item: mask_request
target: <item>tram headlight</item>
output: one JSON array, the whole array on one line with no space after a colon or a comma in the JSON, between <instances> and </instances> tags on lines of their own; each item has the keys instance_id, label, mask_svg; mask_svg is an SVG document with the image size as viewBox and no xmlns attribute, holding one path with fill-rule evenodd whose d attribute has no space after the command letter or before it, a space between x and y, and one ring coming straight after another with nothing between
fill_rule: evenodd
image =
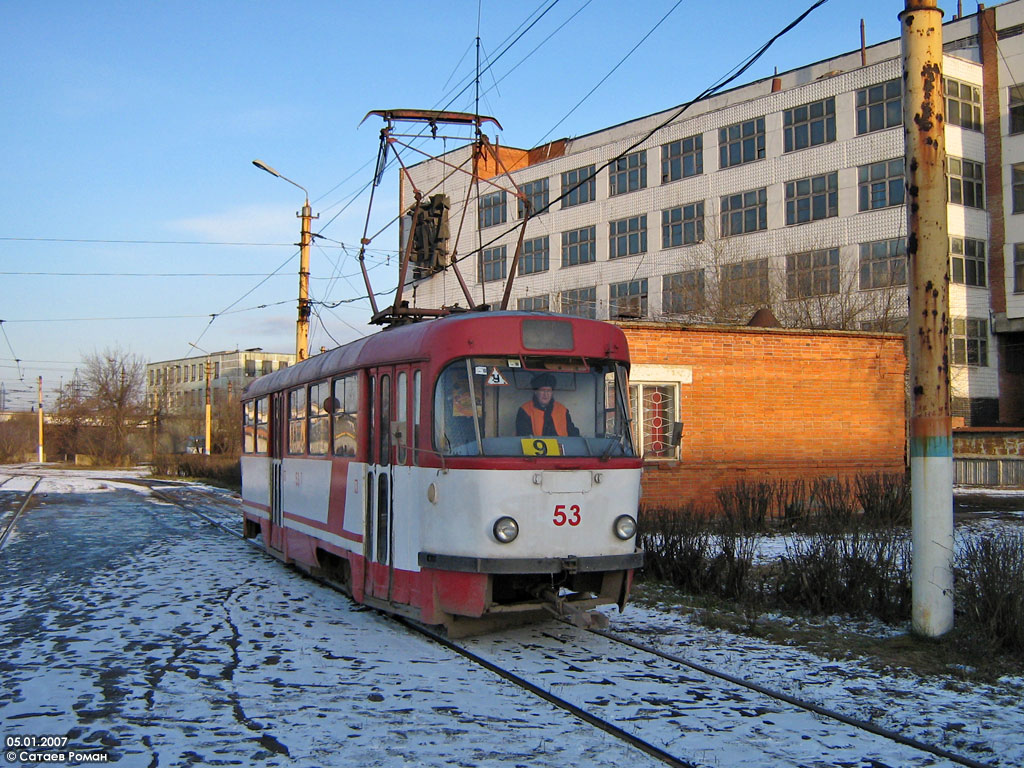
<instances>
[{"instance_id":1,"label":"tram headlight","mask_svg":"<svg viewBox=\"0 0 1024 768\"><path fill-rule=\"evenodd\" d=\"M511 517L503 516L494 523L493 532L495 539L502 543L510 543L517 538L519 531L519 527L517 521Z\"/></svg>"},{"instance_id":2,"label":"tram headlight","mask_svg":"<svg viewBox=\"0 0 1024 768\"><path fill-rule=\"evenodd\" d=\"M628 514L618 516L615 521L613 527L614 532L617 537L623 540L627 540L631 538L635 535L637 526L636 520Z\"/></svg>"}]
</instances>

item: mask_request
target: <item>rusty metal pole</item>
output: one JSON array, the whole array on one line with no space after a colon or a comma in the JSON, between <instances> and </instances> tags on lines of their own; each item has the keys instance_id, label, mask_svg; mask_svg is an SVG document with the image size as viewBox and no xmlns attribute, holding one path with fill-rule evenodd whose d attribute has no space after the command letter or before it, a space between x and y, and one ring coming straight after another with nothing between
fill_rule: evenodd
<instances>
[{"instance_id":1,"label":"rusty metal pole","mask_svg":"<svg viewBox=\"0 0 1024 768\"><path fill-rule=\"evenodd\" d=\"M942 12L933 0L908 0L901 15L904 84L904 121L908 219L909 297L908 339L911 389L910 452L913 554L912 577L912 624L914 633L937 638L953 628L953 564L952 441L949 375L949 283L944 134L945 112L942 79Z\"/></svg>"},{"instance_id":2,"label":"rusty metal pole","mask_svg":"<svg viewBox=\"0 0 1024 768\"><path fill-rule=\"evenodd\" d=\"M298 313L296 328L296 362L300 362L308 357L308 348L310 305L308 296L309 284L309 251L312 238L311 225L312 215L307 194L302 210L298 215L301 220L299 284Z\"/></svg>"}]
</instances>

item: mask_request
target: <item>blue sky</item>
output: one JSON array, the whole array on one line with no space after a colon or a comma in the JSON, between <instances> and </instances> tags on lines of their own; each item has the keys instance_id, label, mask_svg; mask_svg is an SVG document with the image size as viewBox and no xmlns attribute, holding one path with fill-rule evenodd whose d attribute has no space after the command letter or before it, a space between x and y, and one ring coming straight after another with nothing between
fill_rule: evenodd
<instances>
[{"instance_id":1,"label":"blue sky","mask_svg":"<svg viewBox=\"0 0 1024 768\"><path fill-rule=\"evenodd\" d=\"M197 354L190 342L208 351L255 347L293 352L297 286L300 191L250 164L257 157L308 189L322 239L311 255L311 297L330 303L357 299L365 293L351 244L358 244L367 210L366 186L376 151L380 121L359 122L371 108L440 108L472 75L478 22L484 57L497 55L511 32L546 9L553 1L412 3L301 2L0 2L0 139L5 150L0 172L0 376L13 408L27 408L41 374L48 394L70 379L84 355L116 347L151 361ZM549 139L578 135L685 102L723 76L809 6L813 0L760 2L560 0L483 77L481 111L501 120L501 143L524 148ZM739 82L748 82L859 47L859 19L865 18L868 45L899 36L900 0L830 0L779 43ZM309 341L313 351L370 333L368 302L359 300L320 310ZM373 241L370 261L375 291L394 285L394 228ZM397 213L396 174L391 170L374 203L376 229ZM555 126L666 13L668 17L589 99L559 125ZM472 111L472 87L450 108Z\"/></svg>"}]
</instances>

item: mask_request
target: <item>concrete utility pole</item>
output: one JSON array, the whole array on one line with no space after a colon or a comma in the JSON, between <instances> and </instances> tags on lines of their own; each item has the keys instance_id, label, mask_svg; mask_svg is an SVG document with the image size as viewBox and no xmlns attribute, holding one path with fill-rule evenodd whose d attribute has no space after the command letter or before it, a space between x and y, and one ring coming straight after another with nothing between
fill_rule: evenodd
<instances>
[{"instance_id":1,"label":"concrete utility pole","mask_svg":"<svg viewBox=\"0 0 1024 768\"><path fill-rule=\"evenodd\" d=\"M208 356L205 366L206 381L205 396L205 435L204 452L207 456L211 454L211 431L212 409L212 395L211 386L212 364Z\"/></svg>"},{"instance_id":2,"label":"concrete utility pole","mask_svg":"<svg viewBox=\"0 0 1024 768\"><path fill-rule=\"evenodd\" d=\"M949 385L949 283L944 134L945 112L942 73L942 11L936 7L936 0L906 0L905 10L900 14L905 91L903 100L908 213L909 303L908 337L911 391L910 452L913 551L912 622L914 633L937 638L953 628L953 571L952 436Z\"/></svg>"},{"instance_id":3,"label":"concrete utility pole","mask_svg":"<svg viewBox=\"0 0 1024 768\"><path fill-rule=\"evenodd\" d=\"M38 406L37 410L38 418L38 462L43 464L44 460L43 425L44 420L43 407L43 379L40 375L38 378Z\"/></svg>"},{"instance_id":4,"label":"concrete utility pole","mask_svg":"<svg viewBox=\"0 0 1024 768\"><path fill-rule=\"evenodd\" d=\"M296 330L296 351L297 363L308 358L308 345L310 306L308 297L309 277L309 247L312 241L311 220L318 217L312 215L308 197L308 192L304 187L282 175L273 168L259 160L252 160L253 165L301 189L305 195L305 201L302 210L297 215L301 220L299 285L298 314Z\"/></svg>"}]
</instances>

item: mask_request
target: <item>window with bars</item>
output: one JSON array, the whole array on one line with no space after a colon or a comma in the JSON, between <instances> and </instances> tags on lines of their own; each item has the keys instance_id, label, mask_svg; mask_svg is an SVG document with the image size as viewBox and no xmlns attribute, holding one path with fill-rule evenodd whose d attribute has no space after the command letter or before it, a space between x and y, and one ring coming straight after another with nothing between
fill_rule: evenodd
<instances>
[{"instance_id":1,"label":"window with bars","mask_svg":"<svg viewBox=\"0 0 1024 768\"><path fill-rule=\"evenodd\" d=\"M647 184L646 161L646 149L630 154L613 161L609 166L609 191L610 197L645 188Z\"/></svg>"},{"instance_id":2,"label":"window with bars","mask_svg":"<svg viewBox=\"0 0 1024 768\"><path fill-rule=\"evenodd\" d=\"M768 259L756 259L725 265L721 269L720 291L723 304L731 307L735 306L765 304L768 300L769 290Z\"/></svg>"},{"instance_id":3,"label":"window with bars","mask_svg":"<svg viewBox=\"0 0 1024 768\"><path fill-rule=\"evenodd\" d=\"M667 314L682 314L701 311L705 304L705 277L704 268L664 275L662 290L662 313Z\"/></svg>"},{"instance_id":4,"label":"window with bars","mask_svg":"<svg viewBox=\"0 0 1024 768\"><path fill-rule=\"evenodd\" d=\"M969 238L951 237L950 242L952 283L983 287L987 286L985 245L984 241Z\"/></svg>"},{"instance_id":5,"label":"window with bars","mask_svg":"<svg viewBox=\"0 0 1024 768\"><path fill-rule=\"evenodd\" d=\"M833 96L829 98L790 109L784 111L784 151L789 152L836 141L835 100Z\"/></svg>"},{"instance_id":6,"label":"window with bars","mask_svg":"<svg viewBox=\"0 0 1024 768\"><path fill-rule=\"evenodd\" d=\"M523 241L521 256L519 263L519 274L524 275L547 271L549 267L549 236Z\"/></svg>"},{"instance_id":7,"label":"window with bars","mask_svg":"<svg viewBox=\"0 0 1024 768\"><path fill-rule=\"evenodd\" d=\"M722 169L759 160L765 158L765 122L763 117L720 128L719 133L720 165Z\"/></svg>"},{"instance_id":8,"label":"window with bars","mask_svg":"<svg viewBox=\"0 0 1024 768\"><path fill-rule=\"evenodd\" d=\"M596 306L596 286L562 291L559 295L560 314L596 319L597 315Z\"/></svg>"},{"instance_id":9,"label":"window with bars","mask_svg":"<svg viewBox=\"0 0 1024 768\"><path fill-rule=\"evenodd\" d=\"M498 247L482 250L480 258L480 282L487 282L505 279L507 272L507 247L503 245Z\"/></svg>"},{"instance_id":10,"label":"window with bars","mask_svg":"<svg viewBox=\"0 0 1024 768\"><path fill-rule=\"evenodd\" d=\"M479 225L481 229L506 222L507 218L507 194L503 189L495 192L484 195L480 197L479 207Z\"/></svg>"},{"instance_id":11,"label":"window with bars","mask_svg":"<svg viewBox=\"0 0 1024 768\"><path fill-rule=\"evenodd\" d=\"M704 201L701 201L662 211L662 249L703 242L704 238Z\"/></svg>"},{"instance_id":12,"label":"window with bars","mask_svg":"<svg viewBox=\"0 0 1024 768\"><path fill-rule=\"evenodd\" d=\"M644 278L625 282L611 284L609 291L609 310L611 319L637 319L646 317L648 308L648 280Z\"/></svg>"},{"instance_id":13,"label":"window with bars","mask_svg":"<svg viewBox=\"0 0 1024 768\"><path fill-rule=\"evenodd\" d=\"M786 255L787 299L797 299L839 293L840 274L839 253L838 248Z\"/></svg>"},{"instance_id":14,"label":"window with bars","mask_svg":"<svg viewBox=\"0 0 1024 768\"><path fill-rule=\"evenodd\" d=\"M1012 85L1009 89L1009 133L1012 135L1024 132L1024 85Z\"/></svg>"},{"instance_id":15,"label":"window with bars","mask_svg":"<svg viewBox=\"0 0 1024 768\"><path fill-rule=\"evenodd\" d=\"M534 181L525 183L521 187L521 193L529 204L530 215L535 215L547 207L549 203L549 182L548 177ZM525 218L525 205L523 199L517 198L518 214L519 218Z\"/></svg>"},{"instance_id":16,"label":"window with bars","mask_svg":"<svg viewBox=\"0 0 1024 768\"><path fill-rule=\"evenodd\" d=\"M589 226L581 229L563 232L561 238L562 242L561 259L562 267L593 262L596 260L596 226Z\"/></svg>"},{"instance_id":17,"label":"window with bars","mask_svg":"<svg viewBox=\"0 0 1024 768\"><path fill-rule=\"evenodd\" d=\"M665 183L696 175L702 174L703 170L702 149L703 135L697 135L662 145L662 182Z\"/></svg>"},{"instance_id":18,"label":"window with bars","mask_svg":"<svg viewBox=\"0 0 1024 768\"><path fill-rule=\"evenodd\" d=\"M549 295L537 295L535 296L522 297L517 300L517 309L521 311L549 311Z\"/></svg>"},{"instance_id":19,"label":"window with bars","mask_svg":"<svg viewBox=\"0 0 1024 768\"><path fill-rule=\"evenodd\" d=\"M904 159L899 158L858 167L859 212L903 204L905 196Z\"/></svg>"},{"instance_id":20,"label":"window with bars","mask_svg":"<svg viewBox=\"0 0 1024 768\"><path fill-rule=\"evenodd\" d=\"M767 229L767 197L766 188L761 188L727 196L721 197L721 220L720 233L724 237Z\"/></svg>"},{"instance_id":21,"label":"window with bars","mask_svg":"<svg viewBox=\"0 0 1024 768\"><path fill-rule=\"evenodd\" d=\"M647 252L647 215L643 214L625 219L610 222L609 229L609 258L613 259Z\"/></svg>"},{"instance_id":22,"label":"window with bars","mask_svg":"<svg viewBox=\"0 0 1024 768\"><path fill-rule=\"evenodd\" d=\"M631 383L629 389L635 439L645 459L672 459L677 457L677 447L670 442L677 411L678 387L674 384L644 383Z\"/></svg>"},{"instance_id":23,"label":"window with bars","mask_svg":"<svg viewBox=\"0 0 1024 768\"><path fill-rule=\"evenodd\" d=\"M953 364L977 367L988 367L988 335L987 320L972 318L953 318L950 340Z\"/></svg>"},{"instance_id":24,"label":"window with bars","mask_svg":"<svg viewBox=\"0 0 1024 768\"><path fill-rule=\"evenodd\" d=\"M949 202L975 208L984 208L983 164L955 157L947 157L947 174L949 182Z\"/></svg>"},{"instance_id":25,"label":"window with bars","mask_svg":"<svg viewBox=\"0 0 1024 768\"><path fill-rule=\"evenodd\" d=\"M897 238L860 244L860 290L866 290L906 284L907 278L906 238Z\"/></svg>"},{"instance_id":26,"label":"window with bars","mask_svg":"<svg viewBox=\"0 0 1024 768\"><path fill-rule=\"evenodd\" d=\"M589 202L595 199L596 195L595 165L584 167L561 173L561 207L565 208Z\"/></svg>"},{"instance_id":27,"label":"window with bars","mask_svg":"<svg viewBox=\"0 0 1024 768\"><path fill-rule=\"evenodd\" d=\"M943 78L945 95L946 111L946 120L948 125L954 125L973 130L982 131L981 92L980 87L948 78Z\"/></svg>"},{"instance_id":28,"label":"window with bars","mask_svg":"<svg viewBox=\"0 0 1024 768\"><path fill-rule=\"evenodd\" d=\"M838 216L838 172L833 173L787 182L785 186L786 200L786 224L791 225Z\"/></svg>"},{"instance_id":29,"label":"window with bars","mask_svg":"<svg viewBox=\"0 0 1024 768\"><path fill-rule=\"evenodd\" d=\"M894 79L856 92L856 110L857 134L860 135L901 125L903 121L901 91L901 83L899 79Z\"/></svg>"}]
</instances>

